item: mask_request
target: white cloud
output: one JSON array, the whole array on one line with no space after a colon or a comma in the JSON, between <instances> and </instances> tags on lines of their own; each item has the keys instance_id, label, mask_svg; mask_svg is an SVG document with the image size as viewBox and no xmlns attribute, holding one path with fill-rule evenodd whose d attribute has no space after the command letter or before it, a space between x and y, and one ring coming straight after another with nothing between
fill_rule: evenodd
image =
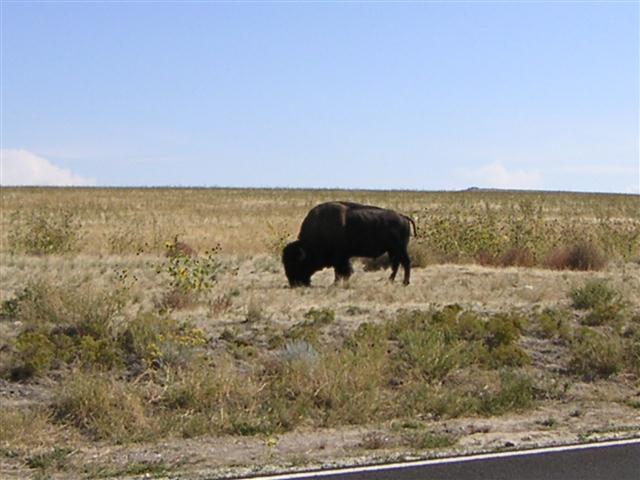
<instances>
[{"instance_id":1,"label":"white cloud","mask_svg":"<svg viewBox=\"0 0 640 480\"><path fill-rule=\"evenodd\" d=\"M3 149L0 152L0 185L7 186L13 185L38 186L80 186L95 185L95 179L83 177L75 174L69 170L56 166L46 159L25 150Z\"/></svg>"},{"instance_id":2,"label":"white cloud","mask_svg":"<svg viewBox=\"0 0 640 480\"><path fill-rule=\"evenodd\" d=\"M532 189L541 187L542 176L539 171L531 170L522 170L508 171L501 162L497 161L477 168L466 168L458 170L462 178L469 187L473 186L485 188L524 189Z\"/></svg>"}]
</instances>

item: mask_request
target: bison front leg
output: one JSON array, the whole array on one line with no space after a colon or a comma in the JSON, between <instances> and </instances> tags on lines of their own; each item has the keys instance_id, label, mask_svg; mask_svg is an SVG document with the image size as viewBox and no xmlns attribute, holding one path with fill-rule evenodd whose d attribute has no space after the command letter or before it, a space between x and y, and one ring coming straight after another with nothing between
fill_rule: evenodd
<instances>
[{"instance_id":1,"label":"bison front leg","mask_svg":"<svg viewBox=\"0 0 640 480\"><path fill-rule=\"evenodd\" d=\"M334 266L335 277L335 281L337 284L340 280L345 281L349 279L353 272L351 263L348 258L346 259L342 259L336 262Z\"/></svg>"},{"instance_id":2,"label":"bison front leg","mask_svg":"<svg viewBox=\"0 0 640 480\"><path fill-rule=\"evenodd\" d=\"M392 270L389 279L392 283L395 280L400 263L397 257L389 253L389 255L391 262Z\"/></svg>"}]
</instances>

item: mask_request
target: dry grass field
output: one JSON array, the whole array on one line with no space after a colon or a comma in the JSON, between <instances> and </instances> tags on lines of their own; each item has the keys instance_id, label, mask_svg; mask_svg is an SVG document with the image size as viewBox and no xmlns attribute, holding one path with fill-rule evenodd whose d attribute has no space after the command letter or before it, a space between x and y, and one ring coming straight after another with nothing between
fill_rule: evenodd
<instances>
[{"instance_id":1,"label":"dry grass field","mask_svg":"<svg viewBox=\"0 0 640 480\"><path fill-rule=\"evenodd\" d=\"M0 478L200 478L338 463L353 463L582 441L640 434L640 196L488 191L446 192L200 189L1 188L0 213ZM306 212L317 203L338 198L393 208L416 219L419 234L411 240L412 282L408 287L387 282L388 273L374 262L354 261L355 273L349 282L334 285L331 270L314 275L311 288L289 289L278 255L284 244L293 239Z\"/></svg>"}]
</instances>

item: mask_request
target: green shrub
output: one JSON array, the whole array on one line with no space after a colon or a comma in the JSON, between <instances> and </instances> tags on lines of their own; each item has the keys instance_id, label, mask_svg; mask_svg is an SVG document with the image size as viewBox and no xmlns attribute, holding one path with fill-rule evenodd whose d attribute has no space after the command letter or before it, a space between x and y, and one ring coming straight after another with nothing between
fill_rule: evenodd
<instances>
[{"instance_id":1,"label":"green shrub","mask_svg":"<svg viewBox=\"0 0 640 480\"><path fill-rule=\"evenodd\" d=\"M446 334L442 330L434 329L426 330L408 330L399 333L397 338L399 345L399 356L403 365L401 368L411 372L428 382L442 379L452 370L468 363L470 359L467 345L461 341L448 339Z\"/></svg>"},{"instance_id":2,"label":"green shrub","mask_svg":"<svg viewBox=\"0 0 640 480\"><path fill-rule=\"evenodd\" d=\"M523 366L529 363L529 357L523 349L514 343L512 343L499 345L491 350L490 349L487 362L492 368L509 367L516 367Z\"/></svg>"},{"instance_id":3,"label":"green shrub","mask_svg":"<svg viewBox=\"0 0 640 480\"><path fill-rule=\"evenodd\" d=\"M273 413L275 422L283 429L293 428L305 419L312 419L318 426L331 426L345 424L360 424L385 417L385 389L388 379L388 367L386 345L385 341L371 342L360 337L351 341L338 350L329 349L309 355L282 355L279 361L269 369L265 380L270 385L269 398L269 408Z\"/></svg>"},{"instance_id":4,"label":"green shrub","mask_svg":"<svg viewBox=\"0 0 640 480\"><path fill-rule=\"evenodd\" d=\"M628 370L640 378L640 333L636 332L636 334L629 338L625 350L625 363Z\"/></svg>"},{"instance_id":5,"label":"green shrub","mask_svg":"<svg viewBox=\"0 0 640 480\"><path fill-rule=\"evenodd\" d=\"M9 250L13 253L24 253L37 255L66 253L74 249L81 236L81 225L76 214L72 211L67 209L56 209L54 210L34 210L30 211L18 210L12 213L9 218L10 228L8 239Z\"/></svg>"},{"instance_id":6,"label":"green shrub","mask_svg":"<svg viewBox=\"0 0 640 480\"><path fill-rule=\"evenodd\" d=\"M605 280L596 280L589 280L584 286L575 288L571 290L570 295L572 302L572 306L577 309L584 310L594 308L603 305L608 305L619 300L619 295L611 288L610 288Z\"/></svg>"},{"instance_id":7,"label":"green shrub","mask_svg":"<svg viewBox=\"0 0 640 480\"><path fill-rule=\"evenodd\" d=\"M64 364L73 364L86 369L109 370L124 368L136 370L150 368L158 368L189 361L194 351L206 342L203 332L187 323L177 321L170 317L148 313L125 319L123 309L126 298L120 290L93 290L88 288L74 289L65 286L55 287L47 283L33 283L25 290L28 294L18 295L19 300L14 307L16 319L24 324L14 343L14 351L9 360L10 376L16 380L47 374L49 370Z\"/></svg>"},{"instance_id":8,"label":"green shrub","mask_svg":"<svg viewBox=\"0 0 640 480\"><path fill-rule=\"evenodd\" d=\"M517 314L496 314L490 317L486 325L486 332L484 342L488 350L486 361L492 368L498 368L504 366L521 366L529 362L528 356L516 342L519 338L526 322L525 318Z\"/></svg>"},{"instance_id":9,"label":"green shrub","mask_svg":"<svg viewBox=\"0 0 640 480\"><path fill-rule=\"evenodd\" d=\"M620 371L624 364L624 354L623 345L619 337L612 335L607 335L599 333L587 327L584 327L576 332L570 346L571 352L570 366L573 372L583 376L588 379L593 379L597 377L608 377Z\"/></svg>"},{"instance_id":10,"label":"green shrub","mask_svg":"<svg viewBox=\"0 0 640 480\"><path fill-rule=\"evenodd\" d=\"M536 330L538 334L544 338L568 340L570 336L570 328L568 324L569 316L567 311L549 308L545 308L541 313L535 315L535 320L537 321Z\"/></svg>"},{"instance_id":11,"label":"green shrub","mask_svg":"<svg viewBox=\"0 0 640 480\"><path fill-rule=\"evenodd\" d=\"M625 305L621 302L613 302L615 303L604 304L600 304L593 307L584 318L580 319L582 324L590 326L595 326L614 323L620 321L625 310Z\"/></svg>"},{"instance_id":12,"label":"green shrub","mask_svg":"<svg viewBox=\"0 0 640 480\"><path fill-rule=\"evenodd\" d=\"M204 252L204 256L198 257L183 253L177 249L173 243L168 243L167 247L167 251L172 253L168 255L167 262L164 268L171 278L170 285L173 289L195 295L208 290L214 285L222 265L217 256L220 250L219 245L210 250Z\"/></svg>"},{"instance_id":13,"label":"green shrub","mask_svg":"<svg viewBox=\"0 0 640 480\"><path fill-rule=\"evenodd\" d=\"M599 280L591 280L582 287L573 289L570 294L573 302L573 307L577 309L590 310L581 320L584 325L594 326L617 322L621 319L626 307L620 296L616 291L609 287L605 281Z\"/></svg>"},{"instance_id":14,"label":"green shrub","mask_svg":"<svg viewBox=\"0 0 640 480\"><path fill-rule=\"evenodd\" d=\"M532 379L525 374L510 370L496 371L484 371L470 366L456 373L456 378L447 378L443 384L430 384L422 382L412 382L402 386L401 393L400 410L407 414L432 415L438 418L453 418L468 414L499 415L509 411L526 409L533 405L535 398L535 387Z\"/></svg>"},{"instance_id":15,"label":"green shrub","mask_svg":"<svg viewBox=\"0 0 640 480\"><path fill-rule=\"evenodd\" d=\"M487 415L498 415L510 411L528 408L533 404L535 391L532 379L524 374L508 370L500 372L500 388L496 393L482 396L479 408L480 413Z\"/></svg>"},{"instance_id":16,"label":"green shrub","mask_svg":"<svg viewBox=\"0 0 640 480\"><path fill-rule=\"evenodd\" d=\"M15 345L16 353L13 360L10 375L13 380L21 380L36 376L48 371L50 367L56 358L56 348L46 334L41 331L25 331L17 337Z\"/></svg>"},{"instance_id":17,"label":"green shrub","mask_svg":"<svg viewBox=\"0 0 640 480\"><path fill-rule=\"evenodd\" d=\"M525 320L522 316L513 314L494 314L488 321L486 325L486 333L485 341L488 347L492 349L502 345L508 345L513 343L519 338L525 322Z\"/></svg>"},{"instance_id":18,"label":"green shrub","mask_svg":"<svg viewBox=\"0 0 640 480\"><path fill-rule=\"evenodd\" d=\"M144 313L138 315L127 323L118 331L117 336L118 345L128 360L129 365L137 365L146 368L158 368L173 365L182 365L188 363L191 359L195 350L207 342L203 331L187 322L180 322L170 317L156 315L149 313Z\"/></svg>"}]
</instances>

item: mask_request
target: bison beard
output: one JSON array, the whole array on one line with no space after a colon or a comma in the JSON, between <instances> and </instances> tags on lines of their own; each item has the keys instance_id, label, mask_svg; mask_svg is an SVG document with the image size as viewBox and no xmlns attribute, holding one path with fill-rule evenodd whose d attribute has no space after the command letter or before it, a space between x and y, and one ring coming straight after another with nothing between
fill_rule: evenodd
<instances>
[{"instance_id":1,"label":"bison beard","mask_svg":"<svg viewBox=\"0 0 640 480\"><path fill-rule=\"evenodd\" d=\"M349 278L353 271L350 262L351 257L377 257L387 252L392 264L391 282L395 279L400 263L404 270L404 285L409 284L411 264L407 250L412 225L415 233L415 224L410 218L387 209L348 202L327 202L319 205L310 210L303 222L297 240L287 245L283 251L282 259L286 275L291 286L309 286L313 273L328 267L334 267L336 281Z\"/></svg>"}]
</instances>

